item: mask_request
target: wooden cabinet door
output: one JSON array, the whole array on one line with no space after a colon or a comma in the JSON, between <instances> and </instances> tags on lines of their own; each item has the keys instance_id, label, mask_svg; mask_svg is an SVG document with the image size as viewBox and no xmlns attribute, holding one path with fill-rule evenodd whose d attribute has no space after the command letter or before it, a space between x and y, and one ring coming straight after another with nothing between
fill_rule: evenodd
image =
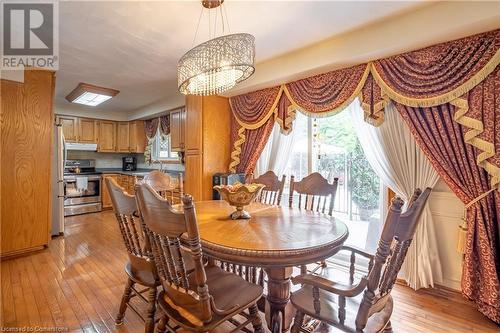
<instances>
[{"instance_id":1,"label":"wooden cabinet door","mask_svg":"<svg viewBox=\"0 0 500 333\"><path fill-rule=\"evenodd\" d=\"M117 126L117 151L120 152L130 152L130 140L129 123L127 122L119 122Z\"/></svg>"},{"instance_id":2,"label":"wooden cabinet door","mask_svg":"<svg viewBox=\"0 0 500 333\"><path fill-rule=\"evenodd\" d=\"M79 124L78 128L79 128L78 142L85 143L97 143L97 124L96 120L93 119L79 118L78 124Z\"/></svg>"},{"instance_id":3,"label":"wooden cabinet door","mask_svg":"<svg viewBox=\"0 0 500 333\"><path fill-rule=\"evenodd\" d=\"M139 120L135 121L129 122L129 132L130 148L130 152L140 153L144 153L146 144L146 138L144 128L144 122Z\"/></svg>"},{"instance_id":4,"label":"wooden cabinet door","mask_svg":"<svg viewBox=\"0 0 500 333\"><path fill-rule=\"evenodd\" d=\"M184 149L183 126L184 128L183 114L183 110L179 109L174 111L170 113L170 126L171 148L172 151L183 151Z\"/></svg>"},{"instance_id":5,"label":"wooden cabinet door","mask_svg":"<svg viewBox=\"0 0 500 333\"><path fill-rule=\"evenodd\" d=\"M192 195L195 201L199 201L202 200L202 187L203 183L202 178L202 172L203 166L202 155L185 155L185 166L184 189L184 193Z\"/></svg>"},{"instance_id":6,"label":"wooden cabinet door","mask_svg":"<svg viewBox=\"0 0 500 333\"><path fill-rule=\"evenodd\" d=\"M116 123L112 121L99 121L99 141L98 150L101 152L116 152Z\"/></svg>"},{"instance_id":7,"label":"wooden cabinet door","mask_svg":"<svg viewBox=\"0 0 500 333\"><path fill-rule=\"evenodd\" d=\"M202 149L202 114L203 100L201 96L190 95L186 97L186 110L185 133L185 148L186 154L197 154L201 153Z\"/></svg>"},{"instance_id":8,"label":"wooden cabinet door","mask_svg":"<svg viewBox=\"0 0 500 333\"><path fill-rule=\"evenodd\" d=\"M58 116L59 123L62 125L63 133L64 137L67 142L77 142L78 140L78 117L66 116Z\"/></svg>"},{"instance_id":9,"label":"wooden cabinet door","mask_svg":"<svg viewBox=\"0 0 500 333\"><path fill-rule=\"evenodd\" d=\"M106 181L105 182L106 178L111 178L116 180L117 176L118 175L112 174L107 174L103 176L102 189L102 208L112 208L112 202L110 197L109 192Z\"/></svg>"}]
</instances>

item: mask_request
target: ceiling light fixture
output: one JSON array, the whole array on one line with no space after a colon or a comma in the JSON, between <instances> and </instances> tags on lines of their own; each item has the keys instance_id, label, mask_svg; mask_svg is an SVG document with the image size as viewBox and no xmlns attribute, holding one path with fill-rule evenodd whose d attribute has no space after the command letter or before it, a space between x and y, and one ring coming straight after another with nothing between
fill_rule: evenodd
<instances>
[{"instance_id":1,"label":"ceiling light fixture","mask_svg":"<svg viewBox=\"0 0 500 333\"><path fill-rule=\"evenodd\" d=\"M219 94L234 87L238 83L244 81L254 73L255 37L246 33L231 34L224 5L224 0L202 0L202 7L193 43L195 42L204 9L208 9L209 23L209 40L194 47L181 57L178 63L178 87L181 94L206 95ZM221 36L217 35L217 22L220 16L221 28ZM230 34L225 35L226 26ZM214 18L212 12L216 12Z\"/></svg>"},{"instance_id":2,"label":"ceiling light fixture","mask_svg":"<svg viewBox=\"0 0 500 333\"><path fill-rule=\"evenodd\" d=\"M72 103L82 104L89 106L96 106L117 95L120 91L112 89L101 87L85 83L79 83L77 87L71 92L66 96L66 100Z\"/></svg>"}]
</instances>

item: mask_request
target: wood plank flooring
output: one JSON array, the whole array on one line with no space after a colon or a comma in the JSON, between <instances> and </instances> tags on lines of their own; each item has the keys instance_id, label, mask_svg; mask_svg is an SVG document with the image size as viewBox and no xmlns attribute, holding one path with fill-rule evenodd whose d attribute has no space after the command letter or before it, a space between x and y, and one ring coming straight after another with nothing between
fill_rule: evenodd
<instances>
[{"instance_id":1,"label":"wood plank flooring","mask_svg":"<svg viewBox=\"0 0 500 333\"><path fill-rule=\"evenodd\" d=\"M112 211L83 215L67 219L65 236L53 239L48 249L27 256L1 261L1 314L0 323L1 331L14 327L35 327L52 329L56 327L62 332L143 332L143 324L139 317L131 311L127 311L124 324L116 327L114 321L126 279L123 270L127 257ZM397 286L392 294L395 300L395 310L392 321L395 332L499 332L500 328L476 311L471 304L462 298L458 293L442 290L424 290L416 292L404 286ZM230 331L224 327L217 331Z\"/></svg>"}]
</instances>

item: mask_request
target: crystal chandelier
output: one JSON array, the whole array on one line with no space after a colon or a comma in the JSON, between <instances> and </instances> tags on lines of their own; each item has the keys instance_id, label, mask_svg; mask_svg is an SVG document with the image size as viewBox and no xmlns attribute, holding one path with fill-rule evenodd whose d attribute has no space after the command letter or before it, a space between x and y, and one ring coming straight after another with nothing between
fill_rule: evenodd
<instances>
[{"instance_id":1,"label":"crystal chandelier","mask_svg":"<svg viewBox=\"0 0 500 333\"><path fill-rule=\"evenodd\" d=\"M178 87L180 92L186 95L190 94L197 95L210 95L219 94L230 89L240 82L245 80L254 73L255 39L252 35L245 33L240 33L223 35L216 37L218 10L215 10L215 24L212 28L210 9L219 8L222 25L222 33L224 34L227 21L223 12L222 5L224 0L202 0L203 7L209 9L209 40L196 46L183 55L178 63ZM198 28L202 16L201 14L198 23ZM198 31L197 27L195 39Z\"/></svg>"}]
</instances>

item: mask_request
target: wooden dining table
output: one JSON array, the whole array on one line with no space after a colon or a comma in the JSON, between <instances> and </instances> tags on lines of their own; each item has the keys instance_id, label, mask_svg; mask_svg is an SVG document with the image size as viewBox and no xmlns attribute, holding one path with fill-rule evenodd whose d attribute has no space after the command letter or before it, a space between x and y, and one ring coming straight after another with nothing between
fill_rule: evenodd
<instances>
[{"instance_id":1,"label":"wooden dining table","mask_svg":"<svg viewBox=\"0 0 500 333\"><path fill-rule=\"evenodd\" d=\"M229 214L235 210L224 200L195 202L195 206L204 254L211 259L237 264L263 268L267 275L267 288L268 292L266 297L265 314L266 321L271 332L276 333L287 332L295 312L289 300L291 287L291 277L294 266L307 265L327 258L337 253L348 236L348 228L342 221L324 214L292 208L253 203L245 208L251 215L250 219L231 220Z\"/></svg>"}]
</instances>

